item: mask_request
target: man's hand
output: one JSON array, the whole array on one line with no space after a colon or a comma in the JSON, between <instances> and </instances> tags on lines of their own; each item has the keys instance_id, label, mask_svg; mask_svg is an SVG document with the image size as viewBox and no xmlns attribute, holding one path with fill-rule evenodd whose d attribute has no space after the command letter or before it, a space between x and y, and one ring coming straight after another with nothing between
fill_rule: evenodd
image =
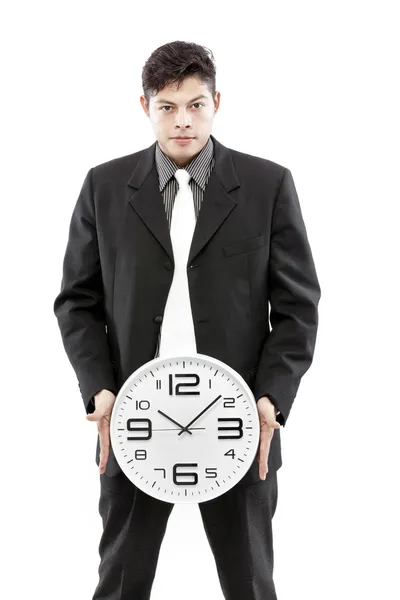
<instances>
[{"instance_id":1,"label":"man's hand","mask_svg":"<svg viewBox=\"0 0 400 600\"><path fill-rule=\"evenodd\" d=\"M109 455L110 441L110 422L112 410L116 397L113 393L106 389L103 389L94 396L95 408L94 412L86 415L86 419L89 421L97 421L97 425L100 441L100 459L99 466L100 474L104 474Z\"/></svg>"},{"instance_id":2,"label":"man's hand","mask_svg":"<svg viewBox=\"0 0 400 600\"><path fill-rule=\"evenodd\" d=\"M276 420L277 409L269 399L267 396L263 396L257 401L257 405L260 421L260 441L257 455L257 459L259 463L259 469L260 479L265 480L268 469L268 456L269 454L271 441L274 433L274 429L280 428L280 424Z\"/></svg>"}]
</instances>

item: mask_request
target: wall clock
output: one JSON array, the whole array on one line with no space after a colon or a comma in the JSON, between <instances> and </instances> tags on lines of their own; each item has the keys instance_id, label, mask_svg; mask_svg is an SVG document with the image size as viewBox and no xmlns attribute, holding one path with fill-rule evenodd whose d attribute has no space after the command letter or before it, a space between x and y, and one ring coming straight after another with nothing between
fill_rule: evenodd
<instances>
[{"instance_id":1,"label":"wall clock","mask_svg":"<svg viewBox=\"0 0 400 600\"><path fill-rule=\"evenodd\" d=\"M110 431L112 447L117 461L125 475L140 489L150 495L164 501L174 503L197 503L213 499L229 490L243 477L252 464L258 449L260 430L258 413L253 393L240 374L223 362L207 355L195 353L188 355L156 358L141 366L125 382L119 392L113 408Z\"/></svg>"}]
</instances>

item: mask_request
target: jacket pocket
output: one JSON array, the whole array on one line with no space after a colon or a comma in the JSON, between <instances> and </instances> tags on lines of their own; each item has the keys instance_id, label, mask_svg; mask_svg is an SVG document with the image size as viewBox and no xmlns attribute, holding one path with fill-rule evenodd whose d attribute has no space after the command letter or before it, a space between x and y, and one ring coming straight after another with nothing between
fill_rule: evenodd
<instances>
[{"instance_id":1,"label":"jacket pocket","mask_svg":"<svg viewBox=\"0 0 400 600\"><path fill-rule=\"evenodd\" d=\"M222 251L225 256L229 256L246 253L261 247L265 245L266 241L264 235L259 236L247 239L231 244L222 247Z\"/></svg>"}]
</instances>

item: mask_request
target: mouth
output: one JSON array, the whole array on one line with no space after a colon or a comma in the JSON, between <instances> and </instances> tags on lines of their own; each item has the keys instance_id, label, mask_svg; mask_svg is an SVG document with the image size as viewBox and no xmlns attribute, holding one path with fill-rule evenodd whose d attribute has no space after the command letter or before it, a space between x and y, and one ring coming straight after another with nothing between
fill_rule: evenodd
<instances>
[{"instance_id":1,"label":"mouth","mask_svg":"<svg viewBox=\"0 0 400 600\"><path fill-rule=\"evenodd\" d=\"M177 143L180 144L187 144L196 138L190 137L172 137L171 139Z\"/></svg>"}]
</instances>

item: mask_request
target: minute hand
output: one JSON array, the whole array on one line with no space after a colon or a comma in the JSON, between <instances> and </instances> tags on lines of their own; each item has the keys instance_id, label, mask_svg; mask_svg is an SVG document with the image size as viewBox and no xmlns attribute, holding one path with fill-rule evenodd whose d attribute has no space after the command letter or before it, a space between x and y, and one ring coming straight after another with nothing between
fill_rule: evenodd
<instances>
[{"instance_id":1,"label":"minute hand","mask_svg":"<svg viewBox=\"0 0 400 600\"><path fill-rule=\"evenodd\" d=\"M185 428L180 431L178 435L180 435L186 430L196 421L208 410L209 410L211 406L215 404L222 396L223 395L219 395L207 406L191 421L187 424Z\"/></svg>"}]
</instances>

